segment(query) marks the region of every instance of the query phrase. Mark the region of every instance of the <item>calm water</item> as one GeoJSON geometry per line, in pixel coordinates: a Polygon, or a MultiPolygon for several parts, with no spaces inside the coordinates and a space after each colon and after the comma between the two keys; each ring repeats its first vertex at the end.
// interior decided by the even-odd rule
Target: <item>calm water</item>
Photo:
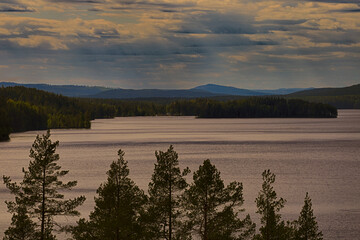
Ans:
{"type": "MultiPolygon", "coordinates": [[[[94,206],[93,198],[100,183],[106,180],[106,173],[111,162],[117,159],[117,151],[120,147],[126,152],[125,156],[129,163],[132,179],[145,190],[150,179],[155,161],[154,150],[166,150],[172,143],[178,153],[181,166],[189,166],[192,171],[196,170],[203,160],[209,158],[221,172],[223,178],[227,183],[234,180],[243,182],[246,212],[251,214],[254,219],[258,219],[254,201],[261,186],[261,172],[269,167],[277,176],[275,188],[279,196],[288,200],[282,212],[284,219],[296,219],[300,211],[307,191],[313,202],[314,211],[325,239],[359,239],[360,229],[360,110],[340,110],[338,119],[196,119],[192,117],[133,117],[92,121],[92,130],[52,130],[52,139],[61,141],[58,150],[61,158],[59,164],[65,169],[69,169],[68,180],[78,180],[78,185],[69,196],[86,195],[87,201],[80,209],[83,216],[87,216],[94,206]]],[[[44,132],[25,132],[27,133],[12,134],[10,142],[0,143],[0,175],[10,175],[14,181],[22,180],[21,168],[29,165],[29,150],[36,134],[44,132]]],[[[13,199],[1,183],[0,188],[0,238],[10,222],[11,215],[7,213],[4,201],[13,199]]],[[[75,219],[70,218],[66,221],[73,222],[75,219]]]]}

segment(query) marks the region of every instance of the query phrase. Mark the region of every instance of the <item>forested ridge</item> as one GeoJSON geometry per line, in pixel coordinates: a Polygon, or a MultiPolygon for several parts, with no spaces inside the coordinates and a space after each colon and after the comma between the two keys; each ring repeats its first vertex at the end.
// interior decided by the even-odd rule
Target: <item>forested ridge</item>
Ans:
{"type": "Polygon", "coordinates": [[[299,98],[308,101],[329,104],[337,108],[344,109],[360,109],[360,84],[356,84],[348,87],[340,88],[321,88],[302,91],[297,92],[287,95],[286,98],[299,98]]]}
{"type": "Polygon", "coordinates": [[[194,239],[209,240],[323,240],[323,235],[319,228],[313,212],[310,196],[306,193],[303,206],[297,219],[292,221],[283,221],[280,211],[286,205],[286,200],[278,196],[274,189],[276,175],[269,170],[262,171],[263,182],[255,201],[261,224],[258,228],[244,208],[243,183],[234,180],[226,185],[219,170],[207,158],[192,175],[192,183],[186,176],[192,172],[187,168],[181,169],[177,153],[172,145],[165,151],[155,151],[156,160],[147,193],[138,187],[130,177],[128,163],[125,159],[125,152],[119,149],[117,160],[112,162],[107,173],[107,179],[97,188],[94,209],[87,218],[81,218],[73,225],[63,226],[57,222],[56,216],[80,216],[76,209],[86,201],[84,195],[67,200],[62,192],[70,190],[77,185],[77,181],[62,182],[62,178],[68,174],[69,170],[62,170],[58,163],[60,156],[55,152],[59,142],[50,140],[50,130],[45,135],[37,136],[30,150],[30,162],[27,169],[23,168],[24,177],[20,183],[13,182],[9,176],[3,176],[4,183],[14,197],[14,201],[5,201],[12,216],[10,225],[4,233],[4,240],[57,240],[56,232],[66,232],[72,235],[72,240],[190,240],[194,239]]]}
{"type": "Polygon", "coordinates": [[[97,118],[107,118],[133,116],[150,116],[163,115],[186,116],[197,116],[203,118],[227,118],[290,117],[337,117],[337,109],[329,105],[318,103],[311,103],[303,100],[291,99],[286,99],[279,97],[252,97],[236,99],[227,98],[219,99],[200,98],[187,100],[175,99],[122,100],[112,99],[72,98],[31,88],[19,86],[13,87],[0,87],[0,140],[8,140],[10,133],[34,130],[65,128],[90,128],[91,124],[90,121],[97,118]]]}

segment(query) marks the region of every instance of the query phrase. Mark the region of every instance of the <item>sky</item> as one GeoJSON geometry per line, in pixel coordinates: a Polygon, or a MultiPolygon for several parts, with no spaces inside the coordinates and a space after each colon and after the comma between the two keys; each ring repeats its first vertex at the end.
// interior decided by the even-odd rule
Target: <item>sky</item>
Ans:
{"type": "Polygon", "coordinates": [[[252,89],[267,89],[301,87],[341,87],[360,83],[360,0],[177,0],[0,0],[0,81],[24,83],[69,84],[141,89],[146,88],[173,89],[185,89],[209,83],[252,89]]]}

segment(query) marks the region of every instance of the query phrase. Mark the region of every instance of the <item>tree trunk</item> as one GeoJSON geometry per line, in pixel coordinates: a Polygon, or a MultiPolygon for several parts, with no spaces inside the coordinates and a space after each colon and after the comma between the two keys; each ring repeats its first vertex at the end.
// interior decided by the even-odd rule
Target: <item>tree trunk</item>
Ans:
{"type": "Polygon", "coordinates": [[[42,192],[42,201],[41,218],[41,240],[44,240],[44,231],[45,225],[44,227],[45,223],[45,184],[46,179],[45,174],[46,174],[45,167],[43,169],[43,175],[42,192]]]}
{"type": "Polygon", "coordinates": [[[173,239],[172,238],[172,165],[170,162],[169,181],[169,240],[173,239]]]}
{"type": "Polygon", "coordinates": [[[172,188],[171,190],[172,186],[171,182],[170,180],[169,189],[169,240],[173,239],[172,238],[172,188]]]}
{"type": "Polygon", "coordinates": [[[208,223],[208,198],[207,187],[206,189],[205,198],[204,215],[204,240],[208,240],[208,225],[207,227],[208,223]]]}

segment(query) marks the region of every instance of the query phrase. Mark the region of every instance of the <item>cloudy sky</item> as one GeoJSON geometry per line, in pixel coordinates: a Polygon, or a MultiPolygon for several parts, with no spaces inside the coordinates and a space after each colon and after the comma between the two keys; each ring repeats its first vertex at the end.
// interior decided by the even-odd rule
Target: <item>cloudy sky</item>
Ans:
{"type": "Polygon", "coordinates": [[[0,81],[33,83],[92,85],[127,88],[189,88],[208,83],[212,83],[252,89],[268,89],[284,87],[304,87],[345,86],[360,83],[360,0],[159,0],[0,0],[0,81]]]}

